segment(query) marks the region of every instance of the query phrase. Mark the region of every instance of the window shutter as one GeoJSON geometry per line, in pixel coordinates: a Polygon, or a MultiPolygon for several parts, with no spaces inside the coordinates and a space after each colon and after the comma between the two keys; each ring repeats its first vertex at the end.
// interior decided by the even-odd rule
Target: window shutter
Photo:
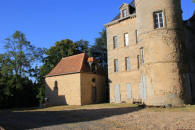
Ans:
{"type": "Polygon", "coordinates": [[[130,68],[130,58],[128,57],[125,58],[126,62],[125,60],[126,64],[126,70],[128,70],[129,72],[130,68]]]}
{"type": "Polygon", "coordinates": [[[118,59],[115,59],[114,62],[114,71],[117,72],[118,72],[119,69],[118,64],[118,59]]]}
{"type": "Polygon", "coordinates": [[[127,98],[130,99],[132,98],[132,89],[130,84],[128,83],[126,86],[126,88],[127,98]]]}
{"type": "Polygon", "coordinates": [[[127,32],[124,37],[125,45],[126,46],[130,45],[129,44],[129,41],[128,34],[127,32]]]}

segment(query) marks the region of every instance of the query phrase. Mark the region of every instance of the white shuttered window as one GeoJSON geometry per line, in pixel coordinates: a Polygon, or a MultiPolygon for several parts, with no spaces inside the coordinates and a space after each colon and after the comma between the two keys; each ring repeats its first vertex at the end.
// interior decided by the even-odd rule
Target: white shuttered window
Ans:
{"type": "Polygon", "coordinates": [[[129,42],[128,33],[126,33],[125,32],[124,37],[125,46],[129,46],[129,42]]]}

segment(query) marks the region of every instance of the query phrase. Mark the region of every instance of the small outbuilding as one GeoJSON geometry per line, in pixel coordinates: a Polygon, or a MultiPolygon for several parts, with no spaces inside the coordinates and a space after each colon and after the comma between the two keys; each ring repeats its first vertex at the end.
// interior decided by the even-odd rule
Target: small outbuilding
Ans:
{"type": "Polygon", "coordinates": [[[80,54],[64,58],[61,59],[61,60],[46,77],[45,80],[46,82],[45,95],[48,100],[47,103],[49,105],[84,105],[96,103],[100,103],[100,102],[104,101],[105,96],[106,84],[106,77],[104,73],[103,73],[98,65],[98,64],[93,57],[88,57],[88,55],[84,53],[80,54]]]}

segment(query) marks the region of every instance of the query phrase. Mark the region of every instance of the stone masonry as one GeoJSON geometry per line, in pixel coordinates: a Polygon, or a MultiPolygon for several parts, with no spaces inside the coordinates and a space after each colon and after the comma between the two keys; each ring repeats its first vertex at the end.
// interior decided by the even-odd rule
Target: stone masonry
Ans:
{"type": "Polygon", "coordinates": [[[191,93],[194,86],[191,82],[194,76],[189,77],[190,71],[185,61],[184,28],[182,17],[181,3],[180,0],[136,0],[129,4],[123,4],[120,8],[120,14],[111,22],[105,25],[107,30],[108,65],[108,76],[110,83],[109,85],[110,89],[110,102],[115,103],[128,102],[133,103],[138,102],[153,106],[168,106],[166,105],[180,106],[186,103],[191,103],[193,93],[191,93]],[[163,14],[156,18],[162,17],[161,23],[159,21],[159,26],[163,22],[163,27],[155,28],[155,17],[159,12],[163,14]],[[126,69],[126,64],[125,58],[129,56],[130,62],[130,70],[126,69]],[[113,47],[114,41],[114,37],[117,37],[117,42],[118,46],[115,48],[113,47]],[[125,34],[128,34],[128,46],[125,46],[125,34]],[[118,72],[115,72],[116,65],[114,63],[117,58],[118,62],[118,72]],[[124,9],[128,10],[127,16],[123,17],[124,9]]]}

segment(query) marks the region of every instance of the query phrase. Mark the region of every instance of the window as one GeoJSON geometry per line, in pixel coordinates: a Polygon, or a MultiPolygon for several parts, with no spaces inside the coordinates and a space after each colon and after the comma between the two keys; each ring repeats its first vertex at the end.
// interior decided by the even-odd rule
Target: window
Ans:
{"type": "Polygon", "coordinates": [[[118,46],[118,40],[117,36],[114,36],[113,38],[113,42],[114,48],[117,48],[118,46]]]}
{"type": "Polygon", "coordinates": [[[127,17],[127,9],[123,9],[125,10],[122,10],[122,15],[123,19],[125,17],[127,17]]]}
{"type": "Polygon", "coordinates": [[[119,59],[115,59],[114,62],[114,72],[118,72],[119,71],[118,60],[119,59]]]}
{"type": "Polygon", "coordinates": [[[131,99],[132,97],[132,91],[131,84],[129,83],[127,84],[126,85],[126,89],[127,99],[131,99]]]}
{"type": "Polygon", "coordinates": [[[136,43],[138,43],[138,30],[135,31],[136,39],[136,43]]]}
{"type": "Polygon", "coordinates": [[[141,56],[137,55],[138,66],[138,70],[140,67],[140,57],[141,56]]]}
{"type": "Polygon", "coordinates": [[[128,33],[125,33],[124,36],[125,47],[126,46],[130,45],[129,44],[128,33]]]}
{"type": "Polygon", "coordinates": [[[146,93],[147,95],[146,86],[146,76],[142,75],[141,77],[140,90],[140,98],[142,99],[146,99],[146,93]]]}
{"type": "Polygon", "coordinates": [[[156,28],[160,28],[164,27],[163,18],[163,12],[161,11],[157,12],[154,12],[154,26],[155,30],[156,28]]]}
{"type": "Polygon", "coordinates": [[[144,60],[144,48],[140,48],[141,61],[141,62],[143,65],[145,61],[144,60]]]}
{"type": "Polygon", "coordinates": [[[56,80],[54,83],[54,91],[55,95],[58,95],[58,82],[56,80]]]}
{"type": "Polygon", "coordinates": [[[125,58],[126,70],[129,71],[130,69],[130,58],[128,57],[125,58]]]}
{"type": "Polygon", "coordinates": [[[56,80],[54,83],[54,90],[57,90],[58,88],[58,82],[56,80]]]}

